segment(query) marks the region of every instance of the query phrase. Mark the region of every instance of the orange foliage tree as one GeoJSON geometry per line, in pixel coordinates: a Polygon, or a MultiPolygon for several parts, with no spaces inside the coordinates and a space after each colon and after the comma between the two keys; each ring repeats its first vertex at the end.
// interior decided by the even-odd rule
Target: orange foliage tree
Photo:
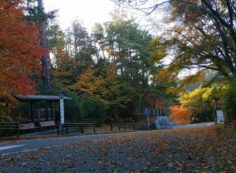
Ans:
{"type": "Polygon", "coordinates": [[[29,74],[40,70],[40,58],[43,54],[45,50],[39,45],[39,27],[30,25],[27,21],[23,19],[23,11],[20,0],[0,0],[0,64],[0,98],[7,100],[14,101],[13,94],[32,94],[35,92],[34,83],[29,77],[29,74]]]}
{"type": "Polygon", "coordinates": [[[170,118],[176,122],[178,124],[189,124],[191,121],[191,110],[188,109],[183,107],[182,105],[178,106],[180,105],[176,105],[174,106],[173,106],[170,108],[171,112],[170,118]]]}
{"type": "Polygon", "coordinates": [[[86,93],[94,98],[98,98],[101,99],[105,97],[108,94],[105,85],[106,81],[101,77],[97,77],[95,74],[96,70],[95,70],[91,68],[84,71],[79,77],[79,78],[78,82],[74,85],[74,89],[77,90],[78,90],[79,93],[86,93]]]}

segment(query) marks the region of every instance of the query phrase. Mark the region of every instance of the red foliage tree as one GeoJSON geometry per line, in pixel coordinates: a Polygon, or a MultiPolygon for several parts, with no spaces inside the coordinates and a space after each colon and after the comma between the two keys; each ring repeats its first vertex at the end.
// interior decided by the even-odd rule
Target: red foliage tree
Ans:
{"type": "Polygon", "coordinates": [[[29,78],[29,74],[40,70],[40,59],[45,51],[39,44],[39,27],[30,25],[27,21],[23,19],[23,10],[21,7],[21,0],[0,0],[0,64],[0,98],[4,98],[9,100],[13,100],[12,94],[33,94],[35,91],[34,82],[29,78]]]}
{"type": "Polygon", "coordinates": [[[177,106],[173,106],[170,108],[171,112],[170,118],[176,122],[178,124],[187,124],[191,123],[191,111],[183,107],[182,105],[179,106],[175,105],[177,106]]]}

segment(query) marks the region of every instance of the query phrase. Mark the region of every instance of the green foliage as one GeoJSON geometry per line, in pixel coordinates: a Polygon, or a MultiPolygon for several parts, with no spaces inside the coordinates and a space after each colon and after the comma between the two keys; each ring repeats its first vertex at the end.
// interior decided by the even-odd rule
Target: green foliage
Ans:
{"type": "Polygon", "coordinates": [[[224,108],[225,110],[226,115],[225,116],[226,123],[228,123],[234,120],[236,120],[236,82],[235,80],[230,82],[228,87],[224,98],[225,102],[224,108]]]}
{"type": "MultiPolygon", "coordinates": [[[[169,90],[179,93],[185,91],[185,86],[189,86],[190,84],[203,83],[204,81],[201,76],[205,76],[205,71],[212,70],[218,73],[216,76],[203,85],[211,87],[219,84],[219,80],[222,86],[225,81],[230,82],[225,98],[225,103],[222,99],[220,104],[225,104],[225,111],[227,115],[227,121],[231,121],[235,119],[235,82],[231,82],[236,77],[236,53],[235,49],[236,41],[236,34],[235,21],[236,17],[235,12],[235,1],[230,1],[218,0],[214,1],[210,0],[184,0],[156,1],[148,0],[144,2],[140,0],[114,0],[116,3],[130,5],[147,13],[151,13],[164,6],[168,8],[171,14],[166,18],[164,20],[168,26],[172,25],[163,35],[163,39],[156,40],[162,42],[162,44],[158,43],[157,51],[161,44],[166,51],[162,53],[157,54],[153,51],[154,55],[152,59],[154,63],[162,63],[163,59],[170,56],[173,57],[168,67],[162,69],[157,78],[160,81],[168,82],[173,81],[178,81],[178,86],[169,90]],[[182,80],[178,79],[180,74],[187,70],[197,69],[195,74],[191,73],[191,75],[182,80]]],[[[208,99],[209,102],[214,102],[215,98],[220,98],[224,97],[223,92],[219,92],[214,90],[210,91],[208,87],[207,91],[201,88],[192,92],[188,95],[190,98],[188,105],[193,108],[193,113],[201,119],[210,115],[212,105],[205,100],[203,93],[211,93],[208,99]]]]}
{"type": "Polygon", "coordinates": [[[57,11],[55,10],[51,11],[46,13],[38,8],[38,4],[37,1],[39,0],[24,0],[25,4],[25,14],[24,18],[33,24],[39,24],[40,22],[44,22],[49,23],[50,20],[54,20],[56,16],[57,11]]]}
{"type": "Polygon", "coordinates": [[[85,94],[79,95],[79,97],[76,93],[72,92],[68,92],[70,93],[65,93],[74,100],[70,101],[69,101],[65,103],[66,111],[67,112],[65,112],[67,116],[66,121],[71,122],[89,122],[104,123],[104,122],[106,118],[106,114],[104,104],[100,101],[89,97],[85,94]]]}
{"type": "Polygon", "coordinates": [[[75,20],[72,24],[71,28],[67,31],[67,35],[66,40],[67,41],[66,50],[67,54],[73,59],[73,72],[76,77],[81,74],[85,70],[94,66],[94,62],[93,55],[94,57],[97,53],[97,49],[88,33],[80,21],[75,20]]]}

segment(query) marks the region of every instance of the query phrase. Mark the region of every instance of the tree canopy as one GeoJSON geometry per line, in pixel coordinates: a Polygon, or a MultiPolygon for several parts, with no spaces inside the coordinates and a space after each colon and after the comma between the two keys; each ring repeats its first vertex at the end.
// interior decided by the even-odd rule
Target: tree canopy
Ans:
{"type": "Polygon", "coordinates": [[[180,69],[187,68],[210,69],[218,71],[219,73],[227,78],[235,78],[235,57],[236,33],[235,22],[236,18],[235,1],[231,0],[201,0],[195,1],[189,0],[185,1],[179,0],[173,0],[156,2],[150,0],[145,2],[137,1],[122,1],[118,0],[118,2],[125,2],[131,5],[136,4],[139,8],[148,13],[154,12],[156,10],[160,10],[159,7],[164,6],[168,9],[171,15],[166,22],[170,23],[170,22],[174,23],[174,27],[170,28],[167,33],[168,45],[168,50],[175,50],[175,57],[172,66],[178,66],[180,69]],[[142,7],[146,4],[146,8],[142,7]]]}
{"type": "Polygon", "coordinates": [[[1,61],[0,66],[0,97],[4,99],[10,100],[14,99],[11,94],[24,94],[35,93],[34,82],[30,79],[30,74],[39,70],[40,66],[39,65],[41,55],[47,50],[38,45],[39,41],[38,33],[39,29],[37,26],[29,24],[26,20],[23,19],[23,12],[20,6],[21,2],[17,0],[7,1],[1,0],[0,7],[0,18],[2,22],[0,24],[0,57],[1,61]]]}
{"type": "Polygon", "coordinates": [[[229,108],[228,114],[233,114],[234,110],[228,107],[234,107],[230,103],[234,85],[231,81],[236,79],[236,29],[235,25],[236,17],[235,1],[231,0],[174,0],[160,1],[150,0],[146,1],[136,0],[113,0],[120,4],[125,4],[149,14],[161,11],[166,27],[165,31],[159,25],[162,35],[156,35],[143,28],[136,20],[128,17],[122,12],[118,10],[114,11],[109,21],[96,24],[91,32],[87,31],[80,20],[76,19],[66,31],[62,31],[60,27],[53,18],[55,12],[45,13],[40,5],[41,1],[31,0],[20,1],[16,0],[7,1],[1,0],[0,16],[2,20],[0,32],[0,100],[14,100],[14,94],[21,94],[37,93],[46,94],[57,94],[62,91],[73,98],[74,102],[69,105],[72,114],[69,120],[74,121],[88,120],[101,122],[122,121],[138,121],[142,116],[144,108],[157,109],[159,113],[163,111],[167,113],[171,112],[176,117],[182,114],[187,115],[183,119],[189,121],[197,119],[204,121],[211,119],[213,103],[218,97],[225,95],[228,100],[221,99],[222,105],[229,108]],[[46,70],[48,78],[52,79],[50,83],[51,90],[45,84],[46,70]],[[217,85],[224,88],[224,94],[219,92],[217,85]],[[47,58],[47,70],[44,62],[47,58]],[[186,70],[190,71],[189,75],[185,74],[186,70]],[[39,76],[41,71],[43,80],[39,76]],[[210,95],[205,98],[206,92],[210,95]],[[172,112],[177,110],[177,115],[172,112]],[[212,92],[217,91],[215,96],[212,92]]]}

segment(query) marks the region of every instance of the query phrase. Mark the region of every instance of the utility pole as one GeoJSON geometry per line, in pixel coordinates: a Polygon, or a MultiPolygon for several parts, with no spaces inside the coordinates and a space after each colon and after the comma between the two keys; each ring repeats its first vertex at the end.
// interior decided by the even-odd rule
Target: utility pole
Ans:
{"type": "MultiPolygon", "coordinates": [[[[49,64],[50,60],[49,58],[49,54],[47,51],[43,56],[41,60],[42,66],[42,78],[43,82],[47,89],[49,89],[51,88],[50,81],[50,75],[49,64]]],[[[46,23],[45,18],[41,18],[39,22],[40,28],[40,45],[44,47],[45,48],[47,48],[47,42],[46,23]]],[[[38,8],[40,13],[43,14],[44,14],[43,0],[38,0],[38,8]]]]}

